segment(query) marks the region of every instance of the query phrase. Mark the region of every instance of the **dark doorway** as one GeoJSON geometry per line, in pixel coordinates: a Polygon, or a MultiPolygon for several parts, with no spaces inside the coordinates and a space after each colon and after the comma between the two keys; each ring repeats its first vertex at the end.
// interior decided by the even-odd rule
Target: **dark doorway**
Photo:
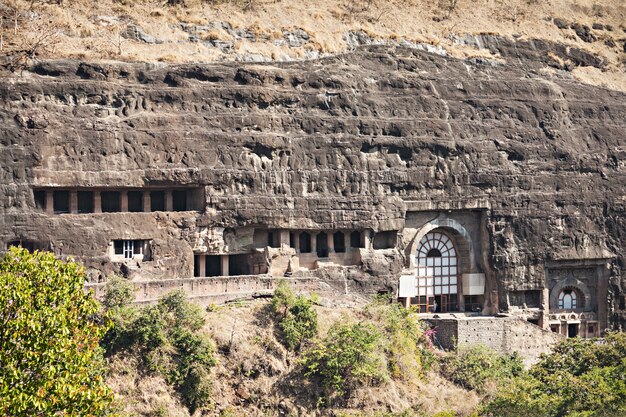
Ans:
{"type": "Polygon", "coordinates": [[[165,211],[165,195],[164,191],[152,191],[151,193],[150,191],[151,207],[151,211],[165,211]]]}
{"type": "Polygon", "coordinates": [[[310,253],[311,251],[311,235],[307,232],[302,232],[299,237],[300,243],[300,252],[303,253],[310,253]]]}
{"type": "Polygon", "coordinates": [[[77,196],[77,203],[78,213],[94,213],[94,193],[91,191],[78,191],[77,196]]]}
{"type": "Polygon", "coordinates": [[[267,246],[271,247],[272,248],[276,248],[280,247],[279,240],[280,235],[278,231],[268,231],[267,236],[267,246]]]}
{"type": "Polygon", "coordinates": [[[187,192],[184,190],[175,190],[172,192],[173,204],[173,210],[176,211],[186,211],[187,209],[187,192]]]}
{"type": "Polygon", "coordinates": [[[101,204],[102,212],[120,212],[121,210],[120,198],[121,196],[120,192],[114,191],[102,191],[101,194],[101,204]]]}
{"type": "Polygon", "coordinates": [[[35,207],[40,210],[45,210],[46,208],[46,192],[42,190],[38,190],[40,191],[34,191],[34,195],[35,207]]]}
{"type": "Polygon", "coordinates": [[[335,252],[341,253],[345,252],[345,236],[343,232],[339,231],[338,231],[333,234],[333,243],[335,252]]]}
{"type": "Polygon", "coordinates": [[[221,276],[221,255],[206,255],[205,273],[206,271],[205,276],[209,277],[214,276],[221,276]]]}
{"type": "Polygon", "coordinates": [[[54,213],[70,213],[69,191],[53,191],[53,205],[54,213]]]}
{"type": "Polygon", "coordinates": [[[128,212],[143,212],[143,193],[140,191],[128,191],[128,212]]]}
{"type": "Polygon", "coordinates": [[[324,232],[322,232],[317,235],[316,248],[317,256],[321,258],[325,258],[328,257],[328,235],[324,232]]]}
{"type": "Polygon", "coordinates": [[[568,324],[568,336],[569,338],[573,338],[577,336],[578,334],[578,324],[568,324]]]}
{"type": "Polygon", "coordinates": [[[353,231],[350,235],[350,246],[353,248],[358,248],[362,247],[361,244],[361,232],[357,231],[353,231]]]}
{"type": "Polygon", "coordinates": [[[229,255],[229,275],[233,276],[242,275],[250,275],[250,255],[246,254],[238,254],[236,255],[229,255]]]}

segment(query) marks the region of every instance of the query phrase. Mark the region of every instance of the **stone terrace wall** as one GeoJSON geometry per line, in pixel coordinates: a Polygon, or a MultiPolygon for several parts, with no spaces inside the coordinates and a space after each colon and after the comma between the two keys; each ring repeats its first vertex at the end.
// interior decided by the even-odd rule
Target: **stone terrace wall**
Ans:
{"type": "Polygon", "coordinates": [[[526,364],[536,363],[542,353],[549,353],[553,345],[564,337],[543,329],[522,319],[510,317],[467,317],[455,319],[427,319],[430,323],[436,327],[437,342],[446,349],[454,349],[469,345],[482,344],[498,352],[505,353],[517,352],[523,357],[526,364]]]}

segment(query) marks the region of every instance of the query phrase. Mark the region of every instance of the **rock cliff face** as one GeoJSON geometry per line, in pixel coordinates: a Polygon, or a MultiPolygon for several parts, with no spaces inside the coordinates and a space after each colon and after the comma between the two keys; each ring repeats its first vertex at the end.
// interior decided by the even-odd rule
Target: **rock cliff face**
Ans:
{"type": "Polygon", "coordinates": [[[238,231],[247,228],[289,230],[368,231],[372,237],[400,235],[399,241],[373,248],[366,243],[360,250],[361,271],[368,276],[385,264],[389,275],[398,276],[409,264],[409,243],[403,233],[409,213],[482,212],[481,269],[495,278],[497,296],[492,301],[502,310],[512,310],[523,291],[550,291],[550,268],[600,268],[608,289],[591,291],[596,311],[606,305],[607,324],[626,324],[623,249],[626,242],[626,94],[579,84],[565,73],[544,70],[541,62],[528,60],[530,44],[526,42],[515,57],[515,48],[508,49],[507,64],[483,60],[465,61],[412,49],[369,47],[331,58],[287,64],[226,64],[177,66],[63,61],[42,62],[21,75],[6,75],[0,82],[0,247],[16,240],[48,243],[60,254],[77,256],[102,275],[125,269],[109,259],[112,239],[150,239],[152,260],[141,266],[145,277],[192,277],[198,236],[215,228],[238,231]],[[34,190],[77,189],[160,189],[189,187],[202,192],[198,211],[134,213],[53,214],[37,209],[34,190]]]}

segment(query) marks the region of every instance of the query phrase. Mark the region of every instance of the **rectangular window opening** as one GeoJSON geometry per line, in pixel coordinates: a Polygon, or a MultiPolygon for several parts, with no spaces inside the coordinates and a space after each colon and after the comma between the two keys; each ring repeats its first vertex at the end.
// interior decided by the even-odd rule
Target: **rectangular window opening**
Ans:
{"type": "Polygon", "coordinates": [[[221,276],[221,255],[206,255],[205,273],[206,271],[205,276],[209,277],[214,276],[221,276]]]}
{"type": "Polygon", "coordinates": [[[128,212],[143,212],[143,193],[140,191],[128,191],[128,212]]]}
{"type": "Polygon", "coordinates": [[[94,213],[94,193],[91,191],[77,191],[77,207],[79,213],[94,213]]]}
{"type": "Polygon", "coordinates": [[[55,213],[70,213],[70,196],[69,191],[53,191],[53,208],[55,213]]]}
{"type": "Polygon", "coordinates": [[[122,257],[127,260],[149,260],[149,246],[147,240],[113,240],[113,252],[115,256],[122,257]]]}
{"type": "Polygon", "coordinates": [[[113,212],[121,212],[121,193],[117,191],[101,191],[101,204],[102,212],[106,213],[113,212]]]}
{"type": "Polygon", "coordinates": [[[46,192],[43,190],[37,190],[39,191],[34,191],[34,197],[35,207],[40,210],[45,210],[46,208],[46,192]]]}
{"type": "Polygon", "coordinates": [[[173,191],[172,192],[173,206],[173,210],[176,211],[186,211],[187,209],[187,191],[185,190],[175,190],[173,191]]]}
{"type": "Polygon", "coordinates": [[[165,211],[165,192],[161,190],[162,191],[151,191],[150,194],[150,209],[152,212],[157,211],[165,211]]]}

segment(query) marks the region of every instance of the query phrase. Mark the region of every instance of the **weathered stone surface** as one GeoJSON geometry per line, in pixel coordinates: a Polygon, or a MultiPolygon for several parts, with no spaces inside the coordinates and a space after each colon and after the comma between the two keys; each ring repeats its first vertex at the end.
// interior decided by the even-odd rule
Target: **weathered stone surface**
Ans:
{"type": "MultiPolygon", "coordinates": [[[[626,154],[626,94],[580,84],[564,73],[551,76],[539,71],[551,45],[537,42],[505,43],[484,37],[480,41],[498,50],[509,63],[493,67],[410,49],[371,46],[349,54],[303,63],[269,64],[227,64],[179,66],[61,61],[41,63],[22,76],[3,76],[0,85],[0,239],[4,244],[13,240],[53,241],[55,250],[82,258],[97,276],[120,271],[106,257],[111,239],[153,239],[153,260],[140,267],[147,278],[192,276],[195,239],[207,228],[261,227],[282,229],[402,231],[409,205],[443,211],[480,207],[485,213],[484,261],[496,276],[501,309],[508,310],[507,291],[542,290],[546,285],[545,263],[561,259],[606,259],[609,276],[610,321],[625,324],[624,273],[626,154]],[[176,213],[121,213],[48,215],[34,208],[32,187],[135,187],[197,185],[205,191],[205,211],[176,213]]],[[[596,57],[569,52],[569,59],[584,65],[602,66],[596,57]]],[[[399,242],[396,258],[386,264],[393,274],[404,261],[402,250],[409,242],[399,242]]],[[[383,254],[362,254],[365,264],[383,254]]],[[[381,275],[378,260],[369,269],[381,275]]]]}
{"type": "Polygon", "coordinates": [[[130,24],[122,31],[120,35],[124,38],[143,42],[150,44],[162,43],[154,37],[146,33],[141,27],[134,25],[130,24]]]}

